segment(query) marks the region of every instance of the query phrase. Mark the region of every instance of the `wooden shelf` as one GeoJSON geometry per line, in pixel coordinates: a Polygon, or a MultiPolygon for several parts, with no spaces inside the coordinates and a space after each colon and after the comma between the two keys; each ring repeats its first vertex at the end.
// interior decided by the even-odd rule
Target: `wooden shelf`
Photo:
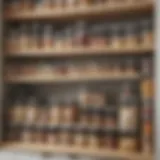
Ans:
{"type": "Polygon", "coordinates": [[[14,49],[10,51],[6,51],[6,57],[14,58],[21,57],[36,57],[40,58],[51,57],[63,57],[78,56],[97,55],[97,56],[100,55],[133,55],[131,54],[137,55],[141,55],[147,53],[152,53],[153,51],[154,50],[152,45],[144,46],[136,46],[125,48],[126,47],[120,48],[114,48],[100,47],[96,46],[98,47],[74,48],[65,48],[61,49],[57,48],[45,49],[18,49],[16,50],[14,49]]]}
{"type": "Polygon", "coordinates": [[[51,76],[47,75],[43,76],[44,75],[34,76],[23,76],[8,78],[6,78],[5,82],[12,83],[55,83],[72,82],[95,81],[111,81],[128,80],[137,80],[139,79],[139,75],[138,74],[132,75],[120,74],[122,75],[113,76],[112,74],[111,76],[107,75],[100,75],[78,76],[60,76],[60,77],[49,75],[51,76]]]}
{"type": "Polygon", "coordinates": [[[5,20],[30,20],[37,19],[35,20],[46,19],[57,19],[64,20],[72,18],[77,18],[91,16],[91,17],[94,15],[101,15],[103,14],[111,16],[116,15],[128,13],[132,13],[136,14],[137,12],[141,13],[153,9],[153,1],[151,0],[145,0],[147,1],[138,2],[133,4],[133,3],[124,4],[124,3],[116,5],[114,4],[97,6],[84,7],[66,8],[60,9],[44,10],[28,11],[23,11],[19,12],[19,10],[13,12],[7,13],[5,13],[5,17],[4,15],[5,20]]]}
{"type": "Polygon", "coordinates": [[[6,78],[5,82],[10,83],[65,83],[78,82],[82,82],[103,81],[111,81],[128,80],[138,80],[140,78],[138,74],[132,75],[120,74],[122,75],[114,75],[116,76],[110,75],[96,75],[74,76],[61,76],[59,77],[51,75],[43,75],[35,76],[37,75],[25,76],[21,76],[9,78],[6,78]]]}
{"type": "Polygon", "coordinates": [[[4,144],[2,145],[2,149],[8,150],[11,151],[17,151],[32,152],[51,153],[61,154],[63,153],[77,155],[97,156],[101,157],[105,157],[120,158],[130,160],[153,160],[154,158],[154,156],[148,153],[144,154],[140,153],[125,152],[114,150],[108,150],[104,149],[83,147],[83,148],[78,147],[74,146],[68,146],[56,145],[56,146],[45,144],[46,145],[38,144],[31,144],[11,143],[7,143],[9,144],[4,144]]]}

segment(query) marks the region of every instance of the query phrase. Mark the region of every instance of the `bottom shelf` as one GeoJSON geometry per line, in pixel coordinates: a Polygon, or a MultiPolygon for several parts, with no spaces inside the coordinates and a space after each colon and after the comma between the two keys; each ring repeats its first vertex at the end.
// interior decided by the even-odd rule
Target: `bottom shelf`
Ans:
{"type": "Polygon", "coordinates": [[[6,143],[2,145],[2,149],[12,151],[37,152],[46,153],[69,154],[83,155],[90,156],[109,157],[116,158],[120,158],[128,160],[153,160],[154,158],[154,156],[148,153],[142,153],[136,152],[138,153],[128,152],[123,152],[119,150],[109,150],[97,148],[88,148],[83,147],[83,148],[72,146],[57,145],[55,146],[45,144],[45,145],[40,144],[16,143],[6,143]]]}

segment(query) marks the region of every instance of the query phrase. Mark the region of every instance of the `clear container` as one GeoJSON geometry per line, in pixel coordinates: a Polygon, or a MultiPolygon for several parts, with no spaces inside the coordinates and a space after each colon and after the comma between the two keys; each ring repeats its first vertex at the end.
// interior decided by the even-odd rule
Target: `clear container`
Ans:
{"type": "Polygon", "coordinates": [[[43,30],[42,46],[42,48],[44,48],[48,49],[52,48],[54,43],[53,36],[53,26],[50,24],[45,24],[43,30]]]}
{"type": "Polygon", "coordinates": [[[135,152],[137,149],[137,138],[135,137],[131,137],[123,136],[125,137],[121,137],[119,141],[119,149],[126,152],[135,152]]]}
{"type": "Polygon", "coordinates": [[[145,19],[147,20],[143,20],[140,22],[141,30],[141,45],[148,46],[152,46],[153,44],[153,34],[152,23],[150,19],[145,19]]]}
{"type": "Polygon", "coordinates": [[[138,126],[138,113],[137,102],[137,98],[133,92],[132,92],[130,87],[132,87],[128,84],[127,84],[123,86],[122,91],[120,97],[120,105],[119,114],[118,127],[121,133],[122,132],[136,131],[138,126]]]}
{"type": "Polygon", "coordinates": [[[125,64],[126,62],[125,69],[125,74],[128,75],[135,75],[137,73],[136,70],[134,60],[130,59],[126,60],[125,64]]]}

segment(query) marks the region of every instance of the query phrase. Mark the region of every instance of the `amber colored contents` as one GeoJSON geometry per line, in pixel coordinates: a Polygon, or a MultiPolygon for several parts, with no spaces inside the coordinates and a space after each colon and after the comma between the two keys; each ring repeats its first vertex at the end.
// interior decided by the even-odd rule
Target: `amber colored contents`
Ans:
{"type": "Polygon", "coordinates": [[[142,97],[145,98],[153,97],[154,94],[153,81],[149,79],[147,79],[143,81],[141,87],[142,97]]]}

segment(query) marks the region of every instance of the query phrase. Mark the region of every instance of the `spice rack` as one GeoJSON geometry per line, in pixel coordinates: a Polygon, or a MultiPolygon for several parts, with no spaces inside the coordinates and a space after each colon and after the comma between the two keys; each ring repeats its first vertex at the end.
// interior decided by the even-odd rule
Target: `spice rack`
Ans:
{"type": "MultiPolygon", "coordinates": [[[[27,85],[39,85],[56,85],[56,87],[60,85],[73,85],[81,83],[94,83],[98,86],[102,82],[119,83],[123,82],[123,84],[138,83],[136,86],[141,86],[140,98],[142,99],[142,104],[137,102],[138,100],[130,93],[129,89],[124,89],[127,95],[123,94],[131,101],[125,103],[130,106],[131,110],[126,111],[124,106],[114,107],[114,110],[120,110],[116,113],[122,115],[125,113],[123,112],[140,114],[144,110],[147,116],[140,120],[141,124],[138,137],[139,141],[141,147],[134,147],[137,145],[132,140],[134,139],[127,139],[128,143],[132,141],[134,143],[129,147],[137,149],[130,152],[125,150],[125,141],[121,138],[121,148],[115,147],[107,147],[111,145],[111,139],[106,141],[107,145],[106,149],[103,145],[96,145],[97,141],[97,137],[88,131],[86,133],[90,140],[93,145],[77,146],[73,143],[67,144],[67,142],[64,144],[47,144],[46,139],[43,134],[39,132],[43,128],[43,132],[48,133],[43,127],[48,127],[46,124],[41,128],[37,128],[30,121],[28,125],[23,126],[21,131],[21,123],[14,124],[14,119],[24,109],[27,115],[29,113],[28,106],[20,103],[20,109],[16,106],[15,99],[21,99],[18,96],[13,98],[13,103],[19,110],[13,109],[13,113],[5,111],[5,116],[9,114],[10,122],[5,117],[4,131],[8,126],[10,130],[18,130],[17,134],[9,136],[7,140],[4,137],[4,142],[2,148],[10,150],[26,151],[50,153],[59,153],[90,155],[102,157],[124,158],[130,160],[151,160],[155,157],[153,151],[150,151],[151,145],[151,132],[152,128],[151,124],[152,118],[148,113],[149,104],[152,105],[148,100],[152,101],[153,95],[147,92],[152,92],[151,71],[145,71],[150,68],[150,62],[146,61],[144,62],[140,59],[150,59],[154,51],[153,42],[153,34],[149,25],[145,23],[147,27],[148,34],[142,30],[142,37],[137,34],[135,39],[134,34],[130,30],[128,35],[133,37],[130,47],[126,45],[120,46],[107,45],[106,39],[93,34],[86,39],[82,33],[76,35],[76,39],[72,40],[72,46],[69,40],[62,43],[69,44],[66,48],[62,45],[59,47],[55,47],[50,40],[53,38],[42,36],[38,37],[34,37],[36,40],[32,43],[37,45],[37,39],[43,38],[49,41],[48,42],[47,47],[43,46],[45,43],[40,42],[41,46],[35,47],[26,47],[26,39],[29,43],[31,37],[26,38],[23,34],[19,36],[18,32],[12,34],[8,36],[10,38],[9,43],[5,40],[4,46],[5,74],[4,79],[6,95],[12,88],[12,86],[27,85]],[[67,61],[65,58],[74,62],[74,58],[89,58],[87,57],[95,59],[89,62],[93,65],[87,65],[80,61],[84,67],[79,69],[76,65],[67,63],[65,67],[58,64],[58,69],[55,67],[48,68],[42,65],[39,69],[34,65],[27,67],[19,65],[14,70],[14,66],[8,67],[12,61],[24,61],[27,59],[35,61],[39,59],[47,61],[53,58],[56,61],[67,61]],[[128,66],[122,61],[119,66],[119,62],[115,61],[109,67],[103,68],[103,73],[99,73],[102,69],[100,60],[98,66],[95,62],[101,56],[105,57],[110,56],[117,57],[136,56],[133,63],[130,61],[128,66]],[[141,109],[136,109],[131,105],[142,105],[141,109]],[[28,139],[32,135],[29,133],[36,134],[32,138],[34,143],[28,139]],[[143,39],[148,40],[144,43],[139,43],[139,41],[143,41],[143,39]],[[86,44],[80,44],[85,39],[86,44]],[[15,36],[19,37],[21,38],[15,40],[15,36]],[[88,73],[82,74],[86,69],[88,73]],[[73,45],[74,40],[78,43],[73,45]],[[88,45],[91,41],[93,45],[88,45]],[[117,68],[122,68],[123,72],[117,68]],[[18,134],[21,138],[17,139],[18,134]],[[34,129],[27,129],[34,127],[34,129]],[[148,143],[145,144],[146,139],[148,143]],[[45,139],[43,141],[39,139],[45,139]]],[[[73,23],[73,21],[80,19],[85,19],[86,22],[90,21],[92,17],[98,18],[102,16],[110,17],[109,22],[113,16],[114,22],[117,18],[120,21],[125,14],[132,15],[141,15],[142,10],[147,16],[153,12],[153,1],[150,0],[146,1],[135,2],[131,0],[126,0],[127,3],[121,2],[113,2],[108,4],[103,2],[95,4],[86,4],[87,0],[78,4],[68,7],[57,6],[49,9],[49,6],[40,2],[36,4],[30,4],[30,8],[25,4],[11,3],[8,7],[5,3],[4,17],[6,24],[10,24],[18,28],[20,24],[26,23],[30,24],[35,21],[43,21],[48,23],[49,20],[54,20],[58,23],[73,23]],[[21,10],[21,14],[19,14],[19,9],[21,10]]],[[[109,104],[104,103],[103,96],[96,93],[88,96],[90,100],[96,98],[105,106],[109,104]]],[[[102,107],[98,108],[99,104],[95,108],[95,112],[108,112],[109,108],[102,107]]],[[[36,107],[29,108],[40,114],[41,110],[45,105],[39,109],[36,107]]],[[[119,91],[119,95],[121,103],[124,103],[124,99],[122,91],[119,91]]],[[[79,121],[69,123],[72,127],[79,126],[79,121]]],[[[120,32],[121,41],[126,42],[124,34],[120,32]]],[[[87,124],[86,128],[89,129],[95,119],[95,122],[99,120],[93,118],[91,124],[87,124]]],[[[120,123],[116,130],[119,134],[119,129],[124,130],[120,123]]],[[[56,124],[56,127],[66,128],[62,124],[56,124]]],[[[60,139],[66,139],[67,134],[62,136],[62,134],[60,139]]],[[[62,112],[69,114],[66,109],[64,107],[62,112]]],[[[87,93],[84,93],[82,102],[85,103],[84,96],[87,93]]],[[[47,91],[49,97],[53,92],[47,91]]],[[[120,133],[123,138],[126,133],[120,133]]],[[[41,123],[40,121],[35,120],[36,123],[41,123]]],[[[52,130],[55,124],[48,130],[52,130]]],[[[102,126],[98,126],[101,132],[102,126]]],[[[49,112],[45,110],[46,116],[49,112]]],[[[61,99],[65,98],[61,94],[61,99]]],[[[92,105],[89,109],[94,109],[92,105]]],[[[118,121],[123,121],[122,117],[118,121]]],[[[143,15],[142,19],[147,17],[143,15]]],[[[63,32],[62,28],[59,32],[63,32]]],[[[11,105],[5,104],[7,107],[11,105]]],[[[62,89],[61,92],[66,91],[62,89]]],[[[20,91],[19,94],[24,93],[20,91]]],[[[78,114],[82,112],[79,110],[78,114]]],[[[136,123],[134,121],[133,127],[136,123]]],[[[75,97],[72,99],[77,100],[75,97]]],[[[76,95],[78,93],[72,93],[76,95]]],[[[114,39],[115,37],[110,36],[114,39]]],[[[44,118],[42,114],[42,119],[44,118]]],[[[141,114],[139,118],[141,119],[141,114]]]]}

